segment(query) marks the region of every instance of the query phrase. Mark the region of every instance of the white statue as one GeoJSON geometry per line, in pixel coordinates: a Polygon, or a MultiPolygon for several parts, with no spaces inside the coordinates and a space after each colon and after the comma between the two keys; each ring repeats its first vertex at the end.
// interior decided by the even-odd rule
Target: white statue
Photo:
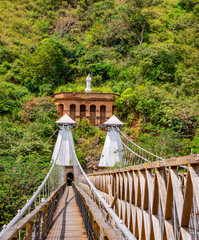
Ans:
{"type": "Polygon", "coordinates": [[[91,86],[91,78],[89,73],[86,79],[87,84],[86,89],[85,88],[86,93],[90,93],[92,91],[91,86]]]}

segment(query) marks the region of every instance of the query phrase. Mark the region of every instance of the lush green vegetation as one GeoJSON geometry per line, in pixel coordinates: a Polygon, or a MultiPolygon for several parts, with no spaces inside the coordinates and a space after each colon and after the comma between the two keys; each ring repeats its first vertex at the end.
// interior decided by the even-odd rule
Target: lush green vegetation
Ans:
{"type": "MultiPolygon", "coordinates": [[[[46,142],[55,129],[54,123],[57,118],[57,113],[52,98],[54,93],[61,91],[84,91],[86,74],[91,73],[93,90],[97,92],[113,92],[120,95],[116,101],[117,114],[126,124],[123,130],[145,148],[164,157],[176,156],[189,154],[192,148],[194,153],[199,152],[199,9],[199,0],[75,0],[0,0],[0,149],[0,226],[9,220],[24,203],[48,170],[54,139],[46,142]]],[[[78,156],[84,165],[90,168],[89,162],[99,159],[101,149],[104,138],[104,133],[90,126],[89,131],[86,127],[88,123],[83,122],[84,127],[74,130],[74,137],[78,147],[78,156]]]]}
{"type": "Polygon", "coordinates": [[[12,113],[8,114],[4,114],[1,118],[0,125],[0,175],[0,223],[1,225],[10,219],[17,211],[23,205],[43,179],[50,166],[50,162],[53,145],[52,146],[53,140],[47,141],[55,130],[55,126],[54,122],[57,117],[57,111],[53,101],[49,98],[34,98],[30,101],[26,101],[28,92],[21,88],[13,87],[12,84],[8,84],[7,87],[2,94],[10,100],[8,107],[2,108],[12,113]],[[16,104],[11,104],[14,100],[16,104]],[[20,95],[21,99],[16,98],[20,95]]]}

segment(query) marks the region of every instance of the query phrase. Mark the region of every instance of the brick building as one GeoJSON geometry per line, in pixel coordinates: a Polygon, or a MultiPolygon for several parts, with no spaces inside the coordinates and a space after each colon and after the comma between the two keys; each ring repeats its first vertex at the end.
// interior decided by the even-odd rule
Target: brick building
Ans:
{"type": "Polygon", "coordinates": [[[90,120],[90,122],[94,125],[101,125],[109,118],[113,115],[113,106],[115,99],[115,94],[111,93],[78,93],[66,92],[62,92],[54,95],[55,99],[55,104],[57,105],[59,113],[59,117],[66,113],[68,115],[75,121],[78,121],[85,117],[90,120]]]}

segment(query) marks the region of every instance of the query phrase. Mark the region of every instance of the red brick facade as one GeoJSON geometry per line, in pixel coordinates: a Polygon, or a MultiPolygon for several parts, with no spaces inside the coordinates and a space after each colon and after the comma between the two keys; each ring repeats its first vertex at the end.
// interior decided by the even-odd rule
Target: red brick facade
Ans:
{"type": "Polygon", "coordinates": [[[66,113],[66,114],[70,116],[73,120],[78,121],[85,117],[90,120],[90,122],[94,125],[102,125],[106,120],[112,116],[113,112],[113,106],[115,99],[115,94],[111,93],[79,93],[65,92],[61,92],[63,93],[59,93],[55,94],[55,102],[58,108],[59,113],[60,112],[59,116],[61,116],[66,113]]]}

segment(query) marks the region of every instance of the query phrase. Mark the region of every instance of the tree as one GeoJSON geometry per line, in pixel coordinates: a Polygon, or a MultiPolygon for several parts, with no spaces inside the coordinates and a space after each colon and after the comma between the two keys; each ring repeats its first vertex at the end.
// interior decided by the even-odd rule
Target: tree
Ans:
{"type": "Polygon", "coordinates": [[[33,53],[29,53],[25,55],[23,64],[22,73],[23,85],[25,85],[30,91],[35,92],[39,92],[39,88],[43,85],[50,85],[53,87],[56,85],[62,84],[68,82],[70,78],[71,71],[70,67],[67,63],[67,51],[65,47],[57,40],[52,38],[42,40],[39,45],[33,53]]]}
{"type": "Polygon", "coordinates": [[[147,31],[145,30],[149,30],[149,19],[151,19],[154,15],[153,11],[150,8],[151,5],[153,5],[153,0],[149,1],[145,0],[132,0],[134,1],[130,1],[125,10],[123,14],[124,21],[127,29],[130,33],[138,42],[141,48],[142,48],[142,46],[144,38],[144,33],[147,31]]]}
{"type": "Polygon", "coordinates": [[[13,112],[21,107],[21,104],[25,101],[25,97],[29,94],[28,90],[24,87],[18,86],[12,83],[4,82],[6,81],[1,81],[0,84],[0,114],[2,115],[7,114],[13,112]]]}

